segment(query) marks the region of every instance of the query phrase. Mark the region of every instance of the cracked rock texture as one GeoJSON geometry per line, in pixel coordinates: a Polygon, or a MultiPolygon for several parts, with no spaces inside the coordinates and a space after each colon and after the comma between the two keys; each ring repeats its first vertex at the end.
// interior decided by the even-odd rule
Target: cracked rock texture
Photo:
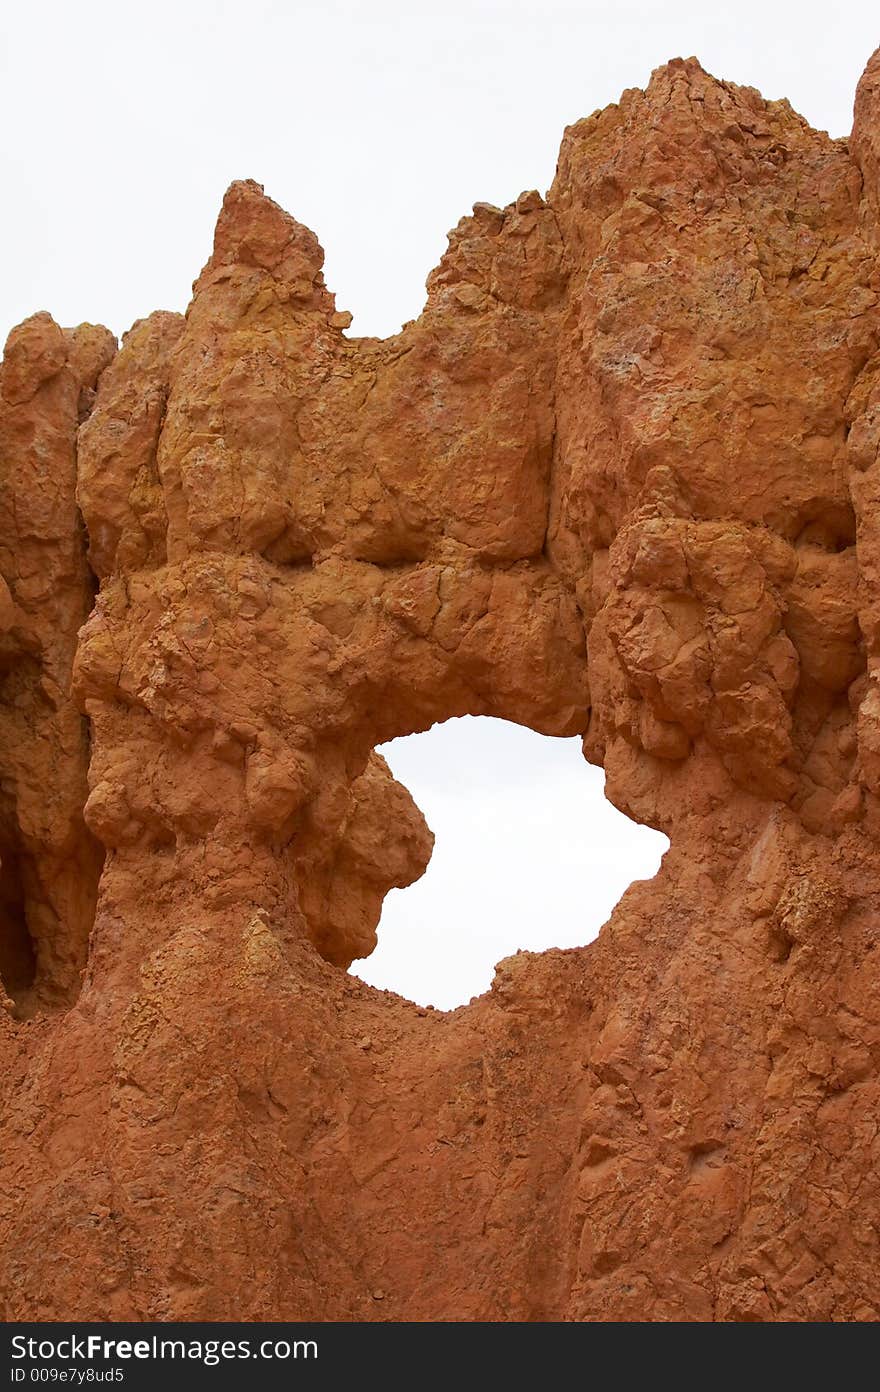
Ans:
{"type": "Polygon", "coordinates": [[[388,340],[353,338],[323,281],[318,240],[249,182],[231,185],[188,314],[154,313],[117,344],[103,328],[64,330],[40,313],[11,334],[0,381],[0,1314],[8,1319],[877,1320],[880,1277],[880,56],[872,58],[858,91],[852,139],[831,141],[790,110],[678,60],[565,134],[553,188],[499,209],[479,203],[452,233],[420,318],[388,340]],[[462,713],[498,715],[552,736],[580,735],[616,806],[671,838],[660,874],[630,889],[593,945],[502,961],[490,993],[445,1016],[365,986],[343,970],[372,949],[384,894],[423,873],[433,837],[375,746],[462,713]]]}

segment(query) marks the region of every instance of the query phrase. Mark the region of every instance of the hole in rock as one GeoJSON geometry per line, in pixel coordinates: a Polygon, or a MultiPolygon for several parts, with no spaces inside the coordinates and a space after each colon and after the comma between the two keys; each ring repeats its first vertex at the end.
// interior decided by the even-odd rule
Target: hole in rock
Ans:
{"type": "Polygon", "coordinates": [[[580,946],[594,938],[627,887],[635,880],[653,876],[669,843],[665,835],[632,822],[604,798],[604,773],[583,760],[580,738],[554,739],[499,719],[462,717],[437,725],[426,733],[402,737],[379,748],[396,778],[407,787],[435,835],[434,853],[423,877],[405,890],[392,890],[386,898],[374,954],[353,964],[352,972],[366,982],[424,1004],[450,1010],[489,988],[497,961],[518,951],[580,946]]]}
{"type": "Polygon", "coordinates": [[[33,942],[27,924],[20,858],[12,844],[0,841],[0,979],[7,995],[18,1005],[34,986],[36,975],[36,960],[33,942]]]}

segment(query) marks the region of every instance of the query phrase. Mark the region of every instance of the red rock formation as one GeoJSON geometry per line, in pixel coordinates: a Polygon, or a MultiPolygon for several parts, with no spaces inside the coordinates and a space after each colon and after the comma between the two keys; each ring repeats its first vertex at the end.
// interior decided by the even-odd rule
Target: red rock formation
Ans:
{"type": "Polygon", "coordinates": [[[159,313],[135,326],[114,358],[103,330],[64,332],[40,315],[13,333],[2,377],[0,554],[3,654],[0,968],[9,998],[1,1023],[0,1312],[8,1318],[862,1320],[877,1319],[880,810],[880,266],[878,57],[860,85],[852,141],[830,141],[791,111],[679,60],[566,134],[548,201],[528,192],[504,211],[480,204],[452,233],[420,319],[389,340],[351,339],[322,278],[318,241],[248,182],[231,186],[187,317],[159,313]],[[421,874],[432,845],[421,815],[374,751],[377,744],[462,713],[499,715],[551,735],[581,734],[616,806],[671,837],[661,874],[629,890],[594,945],[503,961],[488,995],[445,1016],[371,989],[339,970],[371,949],[384,892],[421,874]],[[104,858],[82,989],[74,1000],[101,863],[104,858]],[[100,589],[93,607],[77,505],[100,589]]]}
{"type": "Polygon", "coordinates": [[[0,744],[0,1000],[10,990],[24,1007],[32,1005],[35,974],[40,1001],[48,1005],[71,1004],[78,989],[93,917],[103,854],[83,823],[89,741],[86,724],[70,695],[71,671],[79,629],[93,607],[95,582],[85,560],[84,528],[75,502],[77,426],[91,408],[97,379],[115,353],[115,342],[107,330],[87,325],[64,333],[47,314],[38,314],[11,333],[0,375],[0,744]]]}

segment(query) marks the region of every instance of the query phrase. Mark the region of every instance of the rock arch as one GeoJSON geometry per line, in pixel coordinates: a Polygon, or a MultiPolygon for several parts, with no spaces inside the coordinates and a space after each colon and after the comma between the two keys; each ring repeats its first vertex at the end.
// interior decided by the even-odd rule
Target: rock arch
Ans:
{"type": "Polygon", "coordinates": [[[876,56],[860,84],[852,142],[830,142],[789,109],[677,60],[565,135],[553,189],[500,210],[482,204],[454,230],[419,320],[388,341],[350,339],[322,278],[318,241],[249,182],[231,186],[187,316],[157,314],[134,326],[117,355],[103,330],[62,331],[43,314],[14,331],[2,374],[6,493],[37,509],[3,511],[1,610],[23,687],[8,719],[59,782],[57,821],[41,826],[15,738],[4,741],[17,833],[30,835],[45,881],[85,905],[98,877],[69,877],[78,853],[104,866],[87,960],[89,913],[56,908],[35,937],[38,998],[75,1006],[23,1025],[3,1017],[6,1185],[0,1196],[0,1305],[23,1317],[875,1318],[877,1183],[866,1113],[876,1106],[877,721],[874,598],[878,368],[876,56]],[[377,743],[460,713],[495,713],[550,733],[580,734],[622,811],[669,834],[673,847],[656,882],[630,893],[590,949],[501,963],[491,994],[449,1022],[383,999],[337,971],[367,946],[385,887],[420,871],[426,839],[417,811],[371,753],[377,743]],[[17,487],[20,469],[43,479],[38,492],[17,487]]]}

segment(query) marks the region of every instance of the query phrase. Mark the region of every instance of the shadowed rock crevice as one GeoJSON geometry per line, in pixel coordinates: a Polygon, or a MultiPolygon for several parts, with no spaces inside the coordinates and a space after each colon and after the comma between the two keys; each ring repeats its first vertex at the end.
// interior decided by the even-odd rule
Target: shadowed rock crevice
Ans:
{"type": "Polygon", "coordinates": [[[35,949],[27,923],[26,902],[20,858],[12,847],[0,838],[0,987],[12,1003],[16,1013],[26,1012],[35,983],[37,967],[35,949]]]}

